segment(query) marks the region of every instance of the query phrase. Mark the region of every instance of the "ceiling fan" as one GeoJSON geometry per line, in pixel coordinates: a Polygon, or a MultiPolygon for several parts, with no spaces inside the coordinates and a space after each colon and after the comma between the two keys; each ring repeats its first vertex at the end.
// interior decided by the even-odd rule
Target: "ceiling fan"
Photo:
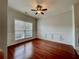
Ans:
{"type": "Polygon", "coordinates": [[[38,5],[37,4],[36,9],[31,9],[31,11],[36,11],[35,15],[39,14],[43,14],[44,16],[44,12],[42,12],[47,10],[47,8],[43,9],[44,8],[40,5],[38,5]]]}

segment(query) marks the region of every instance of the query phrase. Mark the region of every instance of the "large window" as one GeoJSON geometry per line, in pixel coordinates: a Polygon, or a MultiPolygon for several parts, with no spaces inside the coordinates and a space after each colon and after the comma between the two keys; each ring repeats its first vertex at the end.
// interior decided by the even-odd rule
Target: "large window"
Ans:
{"type": "Polygon", "coordinates": [[[19,20],[15,20],[15,40],[18,40],[26,38],[32,37],[32,23],[28,22],[26,22],[19,20]]]}

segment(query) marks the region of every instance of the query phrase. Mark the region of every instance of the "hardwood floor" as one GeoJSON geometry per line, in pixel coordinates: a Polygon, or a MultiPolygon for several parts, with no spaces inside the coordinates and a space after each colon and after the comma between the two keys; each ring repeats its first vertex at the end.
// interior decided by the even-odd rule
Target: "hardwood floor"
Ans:
{"type": "Polygon", "coordinates": [[[3,56],[3,54],[0,50],[0,59],[4,59],[3,56]]]}
{"type": "Polygon", "coordinates": [[[54,42],[47,41],[43,40],[34,40],[20,44],[8,47],[8,59],[77,59],[77,57],[74,50],[72,46],[58,43],[54,42]]]}

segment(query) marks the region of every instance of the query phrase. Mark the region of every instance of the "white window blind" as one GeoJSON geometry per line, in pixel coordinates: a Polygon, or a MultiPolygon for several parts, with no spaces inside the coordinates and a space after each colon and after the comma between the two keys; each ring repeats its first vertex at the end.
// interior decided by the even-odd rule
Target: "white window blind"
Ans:
{"type": "Polygon", "coordinates": [[[26,22],[19,20],[15,20],[15,40],[20,40],[20,39],[32,37],[32,23],[28,22],[26,22]]]}

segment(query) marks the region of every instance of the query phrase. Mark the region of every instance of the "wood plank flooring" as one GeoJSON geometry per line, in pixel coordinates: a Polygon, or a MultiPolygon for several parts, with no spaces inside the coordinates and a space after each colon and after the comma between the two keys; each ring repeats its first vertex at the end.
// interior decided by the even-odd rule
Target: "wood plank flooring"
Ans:
{"type": "Polygon", "coordinates": [[[58,43],[54,42],[47,41],[43,40],[39,40],[38,39],[34,40],[20,44],[8,47],[8,59],[77,59],[77,57],[74,50],[72,46],[58,43]]]}
{"type": "Polygon", "coordinates": [[[0,59],[4,59],[3,56],[3,54],[1,50],[0,52],[0,59]]]}

